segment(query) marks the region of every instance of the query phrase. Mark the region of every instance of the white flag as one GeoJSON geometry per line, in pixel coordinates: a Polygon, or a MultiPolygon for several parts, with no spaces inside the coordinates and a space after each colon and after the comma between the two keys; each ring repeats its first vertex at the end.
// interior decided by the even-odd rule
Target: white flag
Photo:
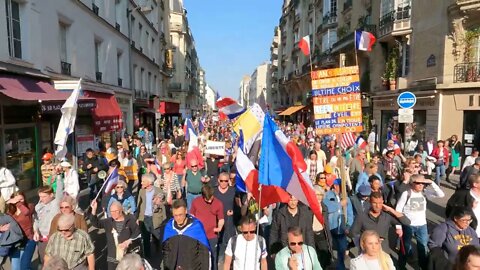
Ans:
{"type": "Polygon", "coordinates": [[[81,82],[81,78],[77,85],[62,107],[61,109],[62,115],[57,130],[54,142],[57,147],[55,153],[57,160],[62,160],[66,156],[67,150],[66,145],[69,134],[73,133],[75,124],[77,108],[77,102],[80,94],[81,82]]]}

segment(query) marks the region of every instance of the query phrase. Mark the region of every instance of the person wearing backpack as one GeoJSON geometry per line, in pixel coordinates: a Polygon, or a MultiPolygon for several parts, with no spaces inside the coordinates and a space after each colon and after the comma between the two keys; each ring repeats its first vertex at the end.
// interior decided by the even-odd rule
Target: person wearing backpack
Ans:
{"type": "Polygon", "coordinates": [[[404,269],[407,261],[407,258],[412,256],[412,237],[415,236],[417,242],[418,256],[418,262],[423,270],[427,269],[427,246],[429,237],[427,227],[426,211],[427,209],[427,197],[430,198],[436,197],[443,198],[445,194],[436,183],[431,180],[425,179],[424,175],[415,174],[410,177],[410,188],[403,192],[398,201],[395,210],[405,215],[411,222],[410,226],[405,226],[397,225],[396,229],[403,229],[403,238],[404,252],[401,252],[399,258],[399,263],[400,269],[404,269]],[[426,189],[430,185],[432,189],[426,189]]]}
{"type": "Polygon", "coordinates": [[[265,238],[256,234],[256,230],[257,224],[255,219],[252,215],[248,215],[241,218],[240,223],[240,227],[241,233],[230,238],[225,251],[225,257],[223,269],[228,270],[232,269],[235,270],[240,269],[267,270],[267,254],[265,238]],[[233,269],[232,267],[233,262],[233,269]]]}

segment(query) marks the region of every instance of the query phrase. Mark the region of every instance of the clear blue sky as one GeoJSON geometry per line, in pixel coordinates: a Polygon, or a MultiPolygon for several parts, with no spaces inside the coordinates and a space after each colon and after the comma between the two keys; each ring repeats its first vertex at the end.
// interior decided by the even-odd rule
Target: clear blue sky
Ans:
{"type": "Polygon", "coordinates": [[[206,80],[215,90],[219,91],[221,96],[227,96],[237,99],[240,81],[244,75],[250,75],[256,66],[270,59],[270,46],[273,38],[274,28],[278,24],[281,14],[282,0],[184,0],[184,5],[188,12],[187,16],[194,38],[201,66],[206,71],[206,80]]]}

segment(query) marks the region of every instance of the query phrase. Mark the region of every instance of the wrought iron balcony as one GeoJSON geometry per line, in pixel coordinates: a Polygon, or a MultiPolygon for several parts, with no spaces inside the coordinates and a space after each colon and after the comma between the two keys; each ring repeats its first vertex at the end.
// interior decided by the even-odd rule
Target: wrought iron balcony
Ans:
{"type": "Polygon", "coordinates": [[[61,61],[61,73],[65,75],[71,75],[71,64],[66,62],[61,61]]]}
{"type": "Polygon", "coordinates": [[[98,82],[102,82],[102,72],[96,72],[96,81],[98,82]]]}
{"type": "Polygon", "coordinates": [[[454,66],[454,83],[471,82],[475,82],[480,81],[480,62],[470,62],[466,63],[461,63],[454,66]]]}
{"type": "Polygon", "coordinates": [[[332,24],[337,23],[337,17],[336,12],[329,12],[324,16],[323,17],[323,23],[324,25],[328,25],[332,24]]]}
{"type": "Polygon", "coordinates": [[[407,30],[411,28],[410,17],[411,19],[411,5],[405,6],[398,6],[396,10],[393,10],[381,17],[379,23],[379,33],[378,33],[380,37],[390,34],[396,31],[403,31],[407,30]]]}

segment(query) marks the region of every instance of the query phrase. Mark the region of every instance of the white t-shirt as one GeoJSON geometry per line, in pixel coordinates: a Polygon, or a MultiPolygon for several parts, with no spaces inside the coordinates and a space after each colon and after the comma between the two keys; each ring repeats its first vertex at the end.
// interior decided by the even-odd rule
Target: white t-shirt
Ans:
{"type": "MultiPolygon", "coordinates": [[[[260,250],[260,246],[257,240],[257,235],[252,241],[246,241],[242,234],[234,237],[237,237],[233,267],[234,270],[255,269],[260,270],[260,265],[259,258],[267,258],[266,244],[264,238],[260,236],[259,240],[263,242],[263,250],[260,250]],[[257,251],[255,252],[255,247],[257,248],[257,251]],[[255,254],[257,254],[255,259],[255,254]]],[[[231,243],[233,237],[229,240],[225,253],[225,254],[232,257],[232,248],[231,243]]]]}
{"type": "MultiPolygon", "coordinates": [[[[474,193],[475,192],[470,191],[470,194],[474,199],[476,203],[476,206],[472,209],[475,216],[477,220],[480,220],[480,198],[477,197],[474,193]]],[[[476,230],[477,236],[480,236],[480,226],[477,226],[476,230]]]]}

